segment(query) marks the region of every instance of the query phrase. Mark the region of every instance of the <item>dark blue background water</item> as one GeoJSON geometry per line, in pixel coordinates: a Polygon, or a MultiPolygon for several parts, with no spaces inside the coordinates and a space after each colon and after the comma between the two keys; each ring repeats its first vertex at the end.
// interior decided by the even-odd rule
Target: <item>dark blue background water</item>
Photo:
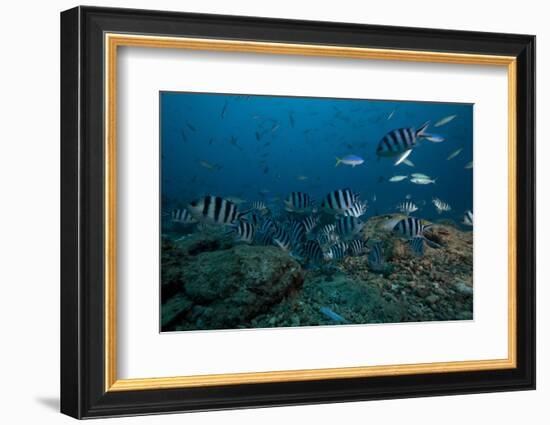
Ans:
{"type": "Polygon", "coordinates": [[[246,201],[263,200],[273,205],[282,205],[282,201],[290,191],[304,191],[319,201],[328,191],[349,187],[370,203],[367,216],[392,212],[407,194],[420,208],[416,215],[425,219],[452,218],[459,223],[465,210],[473,208],[473,172],[463,167],[473,159],[472,132],[473,106],[464,104],[285,97],[164,92],[160,94],[161,106],[161,181],[163,208],[183,206],[194,198],[208,194],[240,198],[246,201]],[[426,121],[432,121],[428,132],[442,135],[446,139],[443,143],[420,142],[409,157],[416,167],[404,165],[394,166],[395,158],[377,160],[376,149],[379,141],[387,132],[400,127],[418,127],[426,121]],[[407,180],[395,183],[387,182],[393,175],[408,175],[412,173],[423,173],[437,179],[436,184],[416,185],[407,180]],[[335,158],[351,154],[360,155],[366,162],[354,168],[343,165],[335,168],[335,158]],[[452,212],[438,215],[430,201],[437,196],[452,206],[452,212]],[[432,126],[440,119],[453,114],[458,115],[454,120],[438,128],[432,126]],[[458,148],[464,149],[457,157],[447,162],[446,157],[458,148]]]}

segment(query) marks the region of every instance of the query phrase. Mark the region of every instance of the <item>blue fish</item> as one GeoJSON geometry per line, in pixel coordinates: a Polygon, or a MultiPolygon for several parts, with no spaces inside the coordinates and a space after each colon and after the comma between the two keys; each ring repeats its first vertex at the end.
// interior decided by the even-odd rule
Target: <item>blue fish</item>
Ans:
{"type": "Polygon", "coordinates": [[[327,307],[321,307],[319,311],[324,315],[330,319],[336,322],[346,323],[347,322],[343,317],[336,313],[334,311],[327,307]]]}
{"type": "Polygon", "coordinates": [[[336,162],[335,166],[339,166],[341,164],[347,165],[351,165],[353,167],[360,165],[364,163],[364,159],[359,156],[355,155],[347,155],[341,158],[337,157],[336,158],[336,162]]]}

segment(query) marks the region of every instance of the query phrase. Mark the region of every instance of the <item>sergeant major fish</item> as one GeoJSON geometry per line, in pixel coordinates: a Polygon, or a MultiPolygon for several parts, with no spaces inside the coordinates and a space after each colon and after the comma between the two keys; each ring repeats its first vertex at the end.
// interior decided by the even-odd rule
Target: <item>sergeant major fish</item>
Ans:
{"type": "Polygon", "coordinates": [[[365,214],[367,210],[367,205],[366,203],[357,201],[347,210],[342,214],[345,216],[349,216],[358,218],[365,214]]]}
{"type": "Polygon", "coordinates": [[[307,194],[302,192],[291,192],[284,201],[285,206],[285,210],[289,212],[302,213],[314,212],[315,211],[313,199],[307,194]]]}
{"type": "Polygon", "coordinates": [[[422,256],[424,253],[424,237],[420,236],[416,236],[411,239],[410,238],[409,245],[413,253],[418,256],[422,256]]]}
{"type": "Polygon", "coordinates": [[[421,219],[410,217],[398,221],[393,230],[403,236],[410,239],[416,236],[422,236],[425,231],[429,229],[434,225],[430,224],[425,224],[421,219]]]}
{"type": "Polygon", "coordinates": [[[339,243],[332,245],[324,255],[324,258],[328,260],[341,260],[341,259],[345,258],[347,251],[348,247],[346,243],[344,242],[339,242],[339,243]]]}
{"type": "Polygon", "coordinates": [[[383,272],[385,269],[385,260],[383,252],[383,246],[381,241],[376,241],[372,246],[368,254],[367,259],[368,265],[371,270],[377,272],[383,272]]]}
{"type": "Polygon", "coordinates": [[[291,244],[291,240],[289,234],[282,227],[278,227],[273,235],[272,240],[275,245],[286,251],[290,250],[291,244]]]}
{"type": "Polygon", "coordinates": [[[254,239],[255,233],[255,228],[253,224],[245,221],[238,220],[235,224],[232,225],[232,230],[229,232],[235,232],[239,241],[247,243],[251,243],[254,239]]]}
{"type": "Polygon", "coordinates": [[[321,205],[321,206],[325,211],[330,212],[334,214],[341,214],[352,207],[358,199],[358,196],[351,191],[352,190],[346,188],[333,191],[326,195],[321,205]]]}
{"type": "Polygon", "coordinates": [[[192,224],[197,223],[197,220],[189,213],[187,209],[183,208],[181,209],[175,209],[170,212],[170,217],[172,222],[184,224],[192,224]]]}
{"type": "Polygon", "coordinates": [[[350,255],[355,256],[359,256],[365,253],[366,249],[366,241],[362,239],[354,239],[348,242],[348,251],[350,255]]]}
{"type": "Polygon", "coordinates": [[[226,225],[232,224],[247,212],[240,213],[235,204],[218,196],[207,195],[207,196],[191,202],[188,206],[188,211],[194,218],[207,224],[226,225]]]}
{"type": "Polygon", "coordinates": [[[451,210],[451,206],[447,203],[438,198],[433,198],[432,202],[434,205],[438,213],[441,214],[442,212],[446,212],[451,210]]]}
{"type": "Polygon", "coordinates": [[[398,156],[398,158],[394,165],[398,165],[405,160],[416,146],[419,140],[425,139],[434,142],[442,141],[440,136],[425,133],[429,125],[429,122],[425,122],[419,129],[409,128],[398,128],[387,133],[380,141],[377,148],[376,153],[378,157],[394,157],[398,156]]]}
{"type": "Polygon", "coordinates": [[[317,241],[313,240],[309,240],[305,242],[305,243],[298,247],[297,252],[303,259],[312,262],[319,262],[323,260],[324,256],[323,252],[320,245],[317,241]]]}
{"type": "Polygon", "coordinates": [[[360,232],[364,226],[363,222],[357,218],[352,216],[343,216],[338,219],[336,223],[336,230],[339,235],[344,238],[348,238],[353,236],[360,232]]]}
{"type": "Polygon", "coordinates": [[[413,202],[409,201],[401,203],[397,207],[398,211],[399,211],[407,215],[414,212],[418,210],[418,208],[413,202]]]}

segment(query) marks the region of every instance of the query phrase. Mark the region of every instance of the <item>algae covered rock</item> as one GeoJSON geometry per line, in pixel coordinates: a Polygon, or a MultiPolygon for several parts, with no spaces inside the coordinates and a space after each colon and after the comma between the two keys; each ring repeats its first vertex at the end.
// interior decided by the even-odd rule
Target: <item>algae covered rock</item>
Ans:
{"type": "Polygon", "coordinates": [[[402,306],[392,300],[385,299],[382,292],[374,285],[369,282],[351,278],[344,273],[337,271],[330,274],[326,270],[308,274],[307,279],[299,293],[287,298],[268,313],[257,317],[253,322],[254,327],[281,327],[296,326],[296,318],[299,317],[301,326],[381,323],[398,322],[402,320],[402,306]]]}
{"type": "MultiPolygon", "coordinates": [[[[217,329],[233,328],[248,324],[252,317],[268,310],[290,293],[300,288],[303,282],[303,275],[300,265],[285,252],[275,247],[252,247],[244,245],[238,245],[229,249],[218,251],[206,252],[188,257],[179,267],[181,271],[180,295],[190,302],[186,306],[188,312],[182,316],[174,315],[174,320],[163,320],[166,330],[217,329]]],[[[168,305],[172,300],[166,300],[168,305]]]]}

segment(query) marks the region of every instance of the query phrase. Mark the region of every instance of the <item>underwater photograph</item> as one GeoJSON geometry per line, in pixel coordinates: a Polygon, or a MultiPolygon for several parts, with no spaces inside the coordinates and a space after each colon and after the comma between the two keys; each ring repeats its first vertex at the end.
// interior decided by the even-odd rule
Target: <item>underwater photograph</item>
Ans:
{"type": "Polygon", "coordinates": [[[160,323],[162,332],[314,326],[355,325],[413,322],[473,320],[473,104],[407,101],[185,92],[160,92],[160,281],[160,323]]]}

